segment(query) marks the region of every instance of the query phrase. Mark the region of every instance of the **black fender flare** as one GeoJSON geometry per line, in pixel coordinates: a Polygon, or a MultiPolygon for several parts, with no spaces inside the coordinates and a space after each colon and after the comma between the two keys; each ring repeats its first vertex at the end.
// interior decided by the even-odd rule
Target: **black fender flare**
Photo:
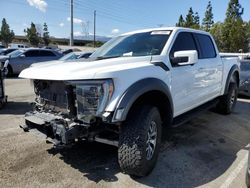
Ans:
{"type": "Polygon", "coordinates": [[[131,107],[138,98],[144,94],[151,91],[159,91],[165,94],[169,101],[171,110],[173,115],[173,103],[172,98],[169,87],[161,80],[156,78],[146,78],[141,80],[140,80],[131,85],[123,94],[118,103],[114,112],[113,120],[111,121],[116,122],[121,122],[125,120],[131,107]],[[123,109],[121,115],[118,116],[120,117],[116,119],[117,111],[121,109],[123,109]]]}
{"type": "MultiPolygon", "coordinates": [[[[224,94],[226,94],[228,90],[232,76],[236,73],[238,73],[238,76],[240,74],[240,70],[238,66],[239,65],[233,65],[230,70],[228,74],[228,75],[225,86],[224,94]]],[[[237,86],[239,86],[239,77],[237,81],[237,86]]]]}

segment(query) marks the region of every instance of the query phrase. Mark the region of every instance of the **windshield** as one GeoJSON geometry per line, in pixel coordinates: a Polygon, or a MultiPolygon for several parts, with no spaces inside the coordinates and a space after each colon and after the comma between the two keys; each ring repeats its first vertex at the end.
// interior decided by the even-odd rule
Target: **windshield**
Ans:
{"type": "Polygon", "coordinates": [[[240,67],[241,71],[250,71],[250,61],[246,62],[241,62],[240,67]]]}
{"type": "Polygon", "coordinates": [[[68,60],[72,60],[77,59],[77,57],[80,55],[76,55],[74,52],[70,52],[72,53],[67,54],[59,59],[60,60],[64,61],[68,60]]]}
{"type": "Polygon", "coordinates": [[[19,55],[23,53],[24,52],[20,50],[16,50],[8,54],[10,57],[15,58],[19,56],[19,55]]]}
{"type": "Polygon", "coordinates": [[[130,35],[119,36],[110,40],[91,55],[91,58],[107,58],[111,57],[130,56],[141,56],[156,55],[160,55],[169,37],[171,32],[169,31],[150,31],[152,32],[138,33],[130,35]]]}

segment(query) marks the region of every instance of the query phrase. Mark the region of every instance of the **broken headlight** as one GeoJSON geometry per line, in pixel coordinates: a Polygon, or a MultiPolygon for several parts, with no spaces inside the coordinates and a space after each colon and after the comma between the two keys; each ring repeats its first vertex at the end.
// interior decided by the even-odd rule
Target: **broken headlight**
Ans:
{"type": "Polygon", "coordinates": [[[112,80],[102,80],[100,81],[96,81],[84,82],[77,84],[76,85],[76,89],[77,109],[77,118],[81,120],[88,123],[93,122],[96,116],[100,116],[104,111],[112,95],[114,89],[112,80]]]}

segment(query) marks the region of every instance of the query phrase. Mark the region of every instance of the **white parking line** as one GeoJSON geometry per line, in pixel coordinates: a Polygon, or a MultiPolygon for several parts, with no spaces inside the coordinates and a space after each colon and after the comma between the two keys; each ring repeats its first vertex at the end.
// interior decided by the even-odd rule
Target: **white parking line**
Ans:
{"type": "Polygon", "coordinates": [[[220,187],[221,188],[228,188],[237,177],[243,168],[246,166],[248,158],[248,153],[246,153],[242,160],[239,163],[236,168],[232,171],[224,182],[220,187]]]}

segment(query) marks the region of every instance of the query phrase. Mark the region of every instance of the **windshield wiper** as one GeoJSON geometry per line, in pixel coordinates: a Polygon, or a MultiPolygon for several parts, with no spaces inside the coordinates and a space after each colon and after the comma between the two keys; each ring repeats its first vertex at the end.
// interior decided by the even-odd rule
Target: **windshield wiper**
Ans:
{"type": "Polygon", "coordinates": [[[96,58],[98,60],[107,59],[120,57],[122,56],[118,55],[116,56],[100,56],[96,58]]]}

